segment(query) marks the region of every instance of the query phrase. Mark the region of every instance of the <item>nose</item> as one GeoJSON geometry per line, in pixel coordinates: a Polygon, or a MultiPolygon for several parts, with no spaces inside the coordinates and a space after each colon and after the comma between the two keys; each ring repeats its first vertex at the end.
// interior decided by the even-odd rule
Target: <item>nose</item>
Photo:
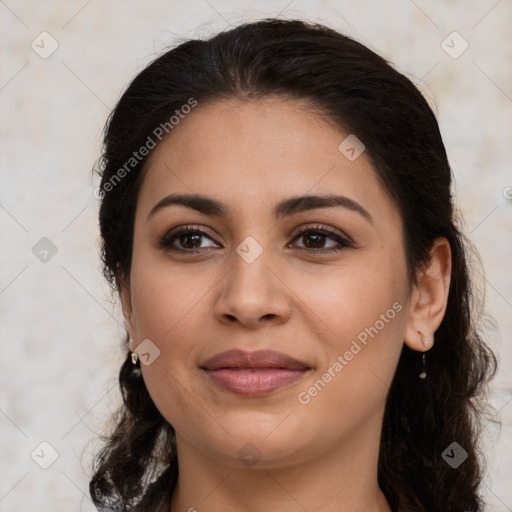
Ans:
{"type": "Polygon", "coordinates": [[[248,328],[265,327],[283,324],[290,318],[291,302],[287,293],[288,289],[282,279],[276,264],[263,252],[257,259],[251,262],[245,261],[238,253],[234,252],[229,260],[230,270],[221,281],[219,294],[214,305],[214,312],[219,322],[231,324],[236,323],[248,328]]]}

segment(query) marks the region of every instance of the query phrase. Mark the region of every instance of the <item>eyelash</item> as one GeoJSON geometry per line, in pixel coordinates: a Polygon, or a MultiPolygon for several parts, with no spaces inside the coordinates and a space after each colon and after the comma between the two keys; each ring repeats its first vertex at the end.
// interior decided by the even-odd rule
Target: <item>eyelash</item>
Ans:
{"type": "MultiPolygon", "coordinates": [[[[294,236],[292,242],[307,234],[315,233],[324,235],[332,239],[340,245],[326,249],[318,248],[297,247],[299,250],[316,254],[324,254],[336,252],[355,247],[349,239],[342,236],[338,233],[318,225],[307,225],[294,236]]],[[[172,246],[173,242],[180,236],[184,234],[198,234],[206,237],[216,243],[206,231],[199,227],[185,226],[173,232],[171,231],[160,238],[157,244],[158,248],[171,251],[185,253],[197,253],[206,248],[190,249],[181,249],[172,246]]]]}

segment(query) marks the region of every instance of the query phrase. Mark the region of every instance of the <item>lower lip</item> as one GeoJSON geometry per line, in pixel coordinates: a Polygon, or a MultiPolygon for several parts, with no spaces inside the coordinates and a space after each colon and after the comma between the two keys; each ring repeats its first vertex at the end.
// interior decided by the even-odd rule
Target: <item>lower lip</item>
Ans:
{"type": "Polygon", "coordinates": [[[227,390],[236,394],[251,396],[256,396],[266,394],[293,383],[299,380],[308,370],[266,369],[253,369],[255,370],[243,369],[238,370],[232,369],[219,369],[217,370],[205,370],[214,383],[227,390]]]}

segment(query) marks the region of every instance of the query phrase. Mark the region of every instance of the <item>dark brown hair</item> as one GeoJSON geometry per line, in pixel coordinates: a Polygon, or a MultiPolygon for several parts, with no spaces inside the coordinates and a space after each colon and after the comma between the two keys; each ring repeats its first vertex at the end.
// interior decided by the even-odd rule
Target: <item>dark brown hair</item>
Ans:
{"type": "MultiPolygon", "coordinates": [[[[427,262],[434,239],[446,236],[452,250],[452,273],[446,314],[436,334],[436,342],[427,355],[428,379],[417,379],[422,366],[419,353],[404,346],[387,399],[379,454],[378,481],[393,510],[410,511],[481,512],[483,505],[478,493],[483,474],[483,458],[478,447],[486,387],[496,370],[496,358],[483,339],[477,323],[481,310],[469,275],[468,252],[472,247],[457,226],[458,217],[451,194],[452,174],[434,113],[413,83],[381,57],[357,41],[324,26],[295,20],[268,19],[235,27],[206,40],[188,40],[152,61],[132,82],[110,116],[105,131],[103,153],[99,161],[101,207],[99,215],[104,273],[114,291],[130,277],[134,219],[138,193],[145,173],[147,156],[126,167],[126,163],[171,116],[192,98],[200,105],[213,100],[239,98],[254,100],[270,95],[310,101],[319,113],[347,133],[354,133],[364,144],[380,181],[399,207],[404,225],[404,243],[410,282],[427,262]],[[443,451],[455,440],[469,456],[456,470],[442,459],[443,451]]],[[[119,382],[124,402],[115,419],[115,427],[96,459],[89,490],[96,506],[119,510],[154,510],[168,506],[178,475],[174,428],[160,415],[147,390],[139,370],[131,364],[127,347],[127,358],[120,370],[119,382]]]]}

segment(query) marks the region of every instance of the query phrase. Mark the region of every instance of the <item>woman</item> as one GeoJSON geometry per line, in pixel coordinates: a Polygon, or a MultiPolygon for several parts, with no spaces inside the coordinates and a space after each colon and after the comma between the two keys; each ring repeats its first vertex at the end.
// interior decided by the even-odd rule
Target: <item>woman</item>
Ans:
{"type": "Polygon", "coordinates": [[[127,356],[119,375],[124,402],[111,435],[97,458],[89,490],[98,509],[184,511],[481,511],[479,491],[483,468],[477,449],[482,396],[497,367],[495,357],[476,329],[466,241],[456,226],[456,213],[451,194],[451,172],[435,116],[414,84],[365,46],[328,28],[299,21],[265,20],[240,26],[205,41],[187,41],[156,59],[133,80],[108,120],[100,169],[100,225],[105,276],[120,295],[127,331],[127,356]]]}

